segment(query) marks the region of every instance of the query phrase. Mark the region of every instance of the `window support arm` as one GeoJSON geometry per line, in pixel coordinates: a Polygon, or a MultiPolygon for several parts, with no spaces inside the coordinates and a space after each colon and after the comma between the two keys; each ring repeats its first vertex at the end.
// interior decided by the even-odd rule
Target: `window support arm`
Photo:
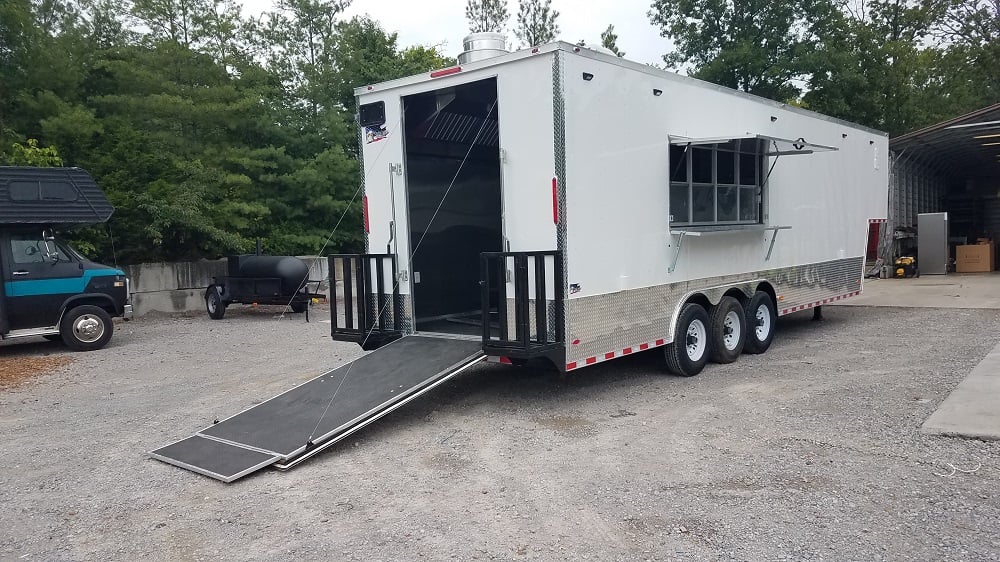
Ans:
{"type": "Polygon", "coordinates": [[[791,229],[791,226],[773,226],[765,228],[766,231],[771,231],[771,237],[769,247],[767,253],[765,257],[765,261],[769,261],[774,247],[778,231],[783,230],[791,229]]]}
{"type": "Polygon", "coordinates": [[[780,157],[781,153],[777,151],[777,144],[778,143],[774,142],[775,150],[776,150],[776,154],[766,175],[761,183],[761,189],[763,189],[763,186],[766,185],[768,180],[776,165],[777,161],[780,157]]]}
{"type": "Polygon", "coordinates": [[[676,268],[676,266],[682,246],[684,238],[687,236],[701,236],[701,232],[694,232],[681,230],[679,231],[671,231],[671,234],[677,236],[676,245],[671,262],[667,271],[669,273],[673,273],[676,268]]]}

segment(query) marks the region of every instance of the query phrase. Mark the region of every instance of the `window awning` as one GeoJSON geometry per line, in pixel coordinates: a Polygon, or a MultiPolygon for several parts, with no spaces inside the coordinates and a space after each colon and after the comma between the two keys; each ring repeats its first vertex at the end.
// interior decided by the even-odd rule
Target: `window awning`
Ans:
{"type": "Polygon", "coordinates": [[[840,150],[837,148],[808,142],[801,138],[795,140],[778,138],[765,135],[744,134],[727,137],[691,138],[674,136],[670,136],[670,144],[677,146],[688,146],[722,144],[738,140],[761,140],[767,148],[763,155],[770,156],[805,154],[811,154],[815,152],[823,152],[840,150]]]}

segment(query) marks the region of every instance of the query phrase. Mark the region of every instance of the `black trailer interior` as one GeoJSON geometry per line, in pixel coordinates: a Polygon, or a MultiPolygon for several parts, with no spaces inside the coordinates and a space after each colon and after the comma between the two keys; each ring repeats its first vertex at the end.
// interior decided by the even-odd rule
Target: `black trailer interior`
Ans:
{"type": "Polygon", "coordinates": [[[479,260],[482,253],[503,251],[500,153],[496,78],[491,78],[457,86],[404,97],[406,180],[413,270],[413,301],[417,331],[478,334],[481,305],[479,260]]]}

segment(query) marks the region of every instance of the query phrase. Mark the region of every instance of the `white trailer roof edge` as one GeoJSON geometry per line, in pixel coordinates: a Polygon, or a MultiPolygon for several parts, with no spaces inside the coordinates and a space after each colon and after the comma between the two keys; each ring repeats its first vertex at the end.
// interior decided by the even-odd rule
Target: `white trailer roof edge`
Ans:
{"type": "Polygon", "coordinates": [[[853,129],[888,138],[888,133],[877,129],[842,119],[737,90],[695,78],[663,70],[658,68],[560,41],[529,49],[522,50],[472,63],[355,88],[355,95],[359,97],[371,93],[382,92],[435,80],[440,77],[452,76],[460,71],[446,72],[454,67],[462,72],[476,70],[510,63],[528,58],[560,51],[565,52],[634,70],[656,77],[718,91],[752,100],[776,108],[842,125],[853,129]]]}

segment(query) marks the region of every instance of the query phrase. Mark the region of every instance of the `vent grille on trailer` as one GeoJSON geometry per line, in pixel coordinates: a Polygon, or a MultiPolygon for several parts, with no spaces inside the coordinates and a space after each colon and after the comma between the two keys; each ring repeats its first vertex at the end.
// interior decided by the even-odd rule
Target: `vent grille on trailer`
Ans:
{"type": "Polygon", "coordinates": [[[455,142],[470,145],[479,133],[476,145],[487,146],[499,146],[499,131],[498,122],[494,120],[484,120],[484,118],[455,113],[440,112],[433,119],[427,128],[424,138],[431,140],[446,142],[455,142]],[[482,129],[482,133],[478,132],[482,129]]]}

